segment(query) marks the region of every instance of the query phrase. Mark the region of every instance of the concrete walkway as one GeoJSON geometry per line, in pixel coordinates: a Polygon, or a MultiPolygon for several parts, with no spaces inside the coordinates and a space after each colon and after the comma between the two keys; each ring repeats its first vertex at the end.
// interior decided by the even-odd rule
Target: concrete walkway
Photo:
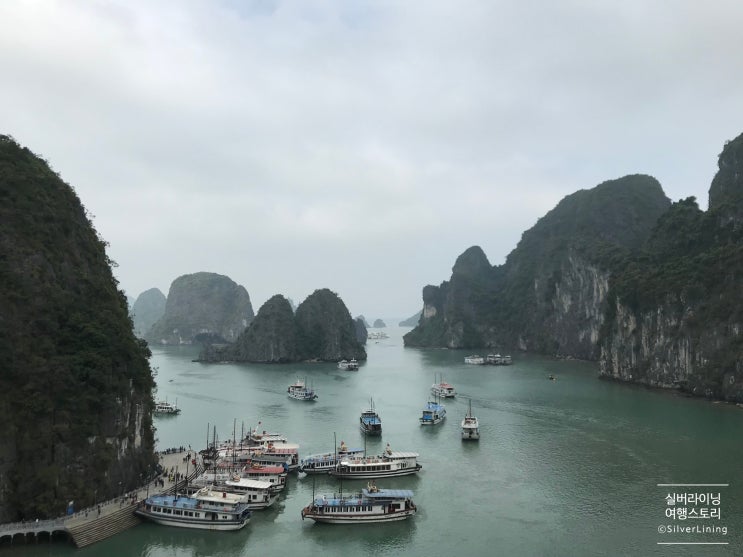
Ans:
{"type": "Polygon", "coordinates": [[[196,466],[188,459],[189,451],[182,452],[169,452],[160,454],[160,463],[164,470],[163,474],[148,484],[114,499],[101,502],[93,507],[81,510],[71,515],[52,520],[4,524],[0,525],[0,538],[10,537],[11,542],[21,535],[25,540],[42,536],[51,538],[54,534],[63,532],[69,535],[78,547],[104,539],[140,522],[133,514],[136,504],[150,495],[161,493],[172,493],[177,489],[182,489],[185,483],[186,474],[190,479],[203,472],[203,466],[197,451],[190,451],[191,459],[196,459],[196,466]],[[181,476],[180,482],[175,481],[176,474],[181,476]],[[92,540],[81,544],[81,539],[92,540]]]}

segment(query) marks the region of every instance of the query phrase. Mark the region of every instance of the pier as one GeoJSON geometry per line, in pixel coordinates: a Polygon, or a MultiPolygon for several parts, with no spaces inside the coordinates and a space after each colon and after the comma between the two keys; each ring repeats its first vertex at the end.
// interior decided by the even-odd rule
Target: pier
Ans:
{"type": "Polygon", "coordinates": [[[70,539],[77,548],[84,547],[124,531],[140,523],[140,519],[134,514],[137,504],[150,495],[173,493],[184,488],[187,482],[203,472],[203,466],[197,451],[160,452],[160,463],[163,468],[163,474],[144,486],[110,500],[98,503],[93,507],[81,510],[73,514],[55,519],[18,522],[0,525],[0,542],[14,544],[70,539]],[[188,477],[178,481],[165,479],[172,469],[183,475],[188,471],[188,477]],[[188,462],[187,456],[189,452],[197,461],[195,466],[188,462]],[[159,484],[162,477],[164,485],[159,484]]]}

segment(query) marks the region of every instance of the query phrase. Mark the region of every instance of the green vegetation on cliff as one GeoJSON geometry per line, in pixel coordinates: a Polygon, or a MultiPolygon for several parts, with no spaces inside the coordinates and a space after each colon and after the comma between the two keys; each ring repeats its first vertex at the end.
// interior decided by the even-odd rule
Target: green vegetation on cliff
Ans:
{"type": "Polygon", "coordinates": [[[78,507],[109,497],[134,486],[155,462],[151,413],[153,381],[147,345],[134,337],[125,298],[111,272],[104,243],[96,233],[74,191],[55,174],[45,162],[7,136],[0,136],[0,419],[3,425],[0,436],[0,522],[63,515],[67,502],[73,499],[78,507]]]}
{"type": "Polygon", "coordinates": [[[358,338],[357,324],[351,317],[343,301],[334,293],[327,289],[320,289],[311,294],[297,309],[294,314],[287,299],[280,295],[274,296],[261,307],[258,314],[234,345],[207,345],[202,351],[200,359],[204,361],[241,361],[277,363],[312,360],[323,361],[337,361],[344,358],[367,359],[364,345],[366,334],[362,340],[358,338]]]}
{"type": "Polygon", "coordinates": [[[234,342],[255,316],[247,290],[226,276],[207,272],[199,272],[177,277],[171,285],[162,317],[155,323],[145,337],[150,343],[175,344],[198,342],[203,338],[224,342],[234,342]]]}
{"type": "MultiPolygon", "coordinates": [[[[570,275],[576,267],[588,263],[604,269],[620,268],[630,254],[638,249],[649,235],[659,216],[665,212],[670,204],[656,179],[643,175],[633,175],[603,183],[589,190],[582,190],[568,196],[527,231],[502,266],[491,267],[479,246],[471,247],[460,256],[454,266],[451,279],[437,287],[428,285],[423,290],[424,315],[417,327],[404,337],[407,346],[445,346],[449,347],[510,349],[518,347],[544,353],[561,354],[579,350],[581,357],[596,357],[595,348],[570,346],[576,341],[560,335],[556,328],[559,317],[557,295],[577,306],[570,275]]],[[[576,314],[570,320],[580,319],[576,314]]]]}

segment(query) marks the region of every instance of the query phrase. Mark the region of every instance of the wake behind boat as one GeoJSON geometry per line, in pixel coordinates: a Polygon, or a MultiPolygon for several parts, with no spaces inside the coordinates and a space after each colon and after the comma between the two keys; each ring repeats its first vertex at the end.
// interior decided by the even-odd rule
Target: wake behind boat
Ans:
{"type": "Polygon", "coordinates": [[[223,492],[213,492],[208,488],[203,488],[191,496],[175,495],[154,495],[141,502],[135,511],[138,516],[148,519],[158,524],[186,528],[226,531],[231,530],[238,530],[244,527],[250,519],[251,511],[239,495],[223,492]]]}
{"type": "Polygon", "coordinates": [[[358,494],[346,496],[334,494],[314,498],[311,504],[301,510],[302,519],[309,518],[315,521],[333,524],[371,523],[398,521],[406,519],[414,515],[417,511],[417,506],[412,502],[413,492],[409,490],[380,489],[371,483],[358,494]]]}

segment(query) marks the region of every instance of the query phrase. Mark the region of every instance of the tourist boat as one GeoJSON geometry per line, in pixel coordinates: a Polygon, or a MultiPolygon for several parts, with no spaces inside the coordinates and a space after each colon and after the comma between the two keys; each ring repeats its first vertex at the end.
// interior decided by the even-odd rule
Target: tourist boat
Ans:
{"type": "Polygon", "coordinates": [[[481,356],[477,355],[469,355],[464,358],[464,363],[467,364],[482,365],[485,363],[485,359],[481,356]]]}
{"type": "Polygon", "coordinates": [[[509,355],[502,355],[495,353],[497,354],[488,354],[486,357],[486,363],[493,365],[508,365],[512,364],[512,357],[509,355]]]}
{"type": "Polygon", "coordinates": [[[318,522],[337,524],[372,523],[398,521],[406,519],[414,515],[418,509],[412,500],[413,492],[409,490],[381,489],[370,483],[358,494],[344,496],[336,494],[313,498],[312,503],[301,510],[302,519],[308,518],[318,522]]]}
{"type": "Polygon", "coordinates": [[[264,509],[271,506],[277,500],[279,493],[270,482],[241,477],[239,474],[234,474],[232,478],[224,482],[224,487],[220,486],[225,492],[237,494],[241,496],[243,501],[252,510],[264,509]]]}
{"type": "Polygon", "coordinates": [[[284,489],[286,484],[287,468],[289,467],[270,465],[263,465],[256,462],[251,462],[239,472],[242,477],[263,481],[271,483],[276,491],[280,491],[284,489]]]}
{"type": "Polygon", "coordinates": [[[289,397],[294,399],[308,401],[312,401],[318,398],[318,397],[313,388],[307,387],[305,381],[297,380],[294,384],[290,385],[287,390],[289,397]]]}
{"type": "Polygon", "coordinates": [[[480,436],[478,418],[472,415],[471,400],[469,402],[469,408],[467,413],[461,423],[461,435],[463,440],[479,440],[480,436]]]}
{"type": "Polygon", "coordinates": [[[340,461],[347,457],[362,456],[365,451],[361,448],[349,449],[342,440],[336,452],[321,453],[310,455],[301,460],[298,471],[310,474],[328,473],[334,469],[340,461]]]}
{"type": "Polygon", "coordinates": [[[241,501],[241,496],[231,493],[223,492],[214,492],[209,486],[199,490],[190,496],[178,495],[154,495],[141,502],[135,511],[137,515],[162,525],[186,528],[224,531],[241,529],[249,522],[251,514],[247,504],[241,501]]]}
{"type": "Polygon", "coordinates": [[[343,370],[352,371],[357,371],[359,368],[359,364],[357,360],[355,359],[348,360],[344,359],[338,362],[338,368],[343,370]]]}
{"type": "Polygon", "coordinates": [[[155,406],[154,413],[160,415],[174,415],[180,413],[181,409],[176,406],[178,405],[164,401],[158,401],[155,406]]]}
{"type": "Polygon", "coordinates": [[[374,407],[373,398],[370,402],[370,407],[362,412],[360,416],[360,430],[366,435],[372,435],[377,436],[382,434],[382,428],[381,419],[374,407]]]}
{"type": "Polygon", "coordinates": [[[417,473],[422,467],[417,461],[418,453],[410,452],[393,452],[388,444],[385,451],[382,455],[370,457],[346,457],[328,474],[332,476],[345,479],[369,479],[400,476],[417,473]]]}
{"type": "Polygon", "coordinates": [[[455,397],[456,393],[455,388],[450,384],[446,382],[442,378],[441,382],[435,383],[431,386],[431,392],[434,396],[442,398],[448,398],[455,397]]]}
{"type": "Polygon", "coordinates": [[[419,419],[420,425],[436,425],[445,419],[446,415],[446,407],[438,402],[428,401],[423,409],[421,417],[419,419]]]}

